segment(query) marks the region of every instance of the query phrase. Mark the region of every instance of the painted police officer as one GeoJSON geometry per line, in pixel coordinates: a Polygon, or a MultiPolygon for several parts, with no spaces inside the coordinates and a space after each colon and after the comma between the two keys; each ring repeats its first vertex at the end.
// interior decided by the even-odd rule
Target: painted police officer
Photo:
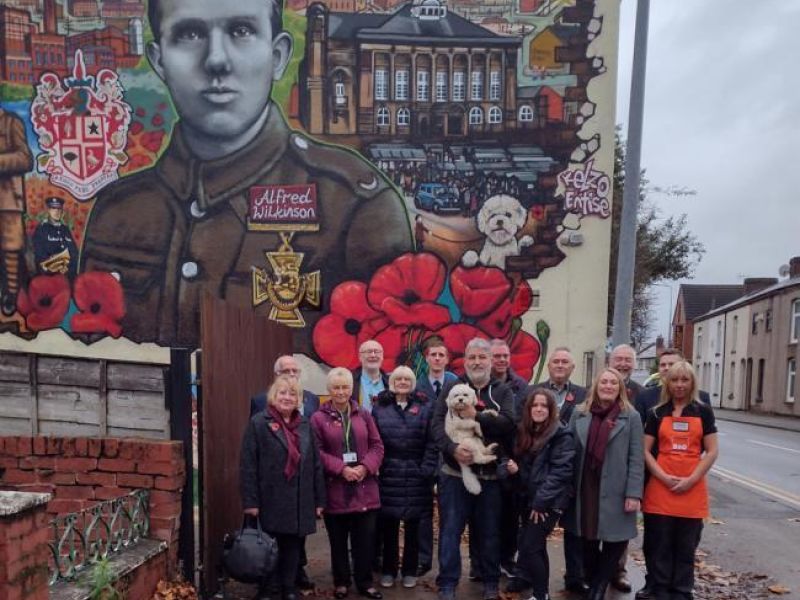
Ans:
{"type": "Polygon", "coordinates": [[[37,272],[51,274],[58,273],[66,275],[71,279],[76,275],[78,260],[78,250],[69,227],[64,222],[64,200],[58,197],[48,197],[45,202],[47,210],[47,218],[36,227],[32,238],[36,268],[37,272]]]}
{"type": "MultiPolygon", "coordinates": [[[[203,289],[238,304],[257,304],[253,272],[269,265],[264,253],[296,254],[296,260],[289,262],[301,282],[303,273],[313,272],[326,300],[337,283],[346,279],[366,279],[376,268],[412,247],[411,232],[402,199],[377,170],[351,152],[322,144],[290,129],[279,107],[269,99],[273,83],[283,75],[292,52],[292,38],[283,30],[280,0],[239,0],[227,3],[216,0],[152,0],[147,8],[155,40],[147,47],[150,64],[167,85],[180,118],[169,145],[156,166],[112,184],[100,194],[90,216],[81,258],[82,269],[118,272],[126,297],[127,314],[123,322],[123,335],[137,341],[154,341],[162,344],[196,346],[198,342],[198,309],[203,289]],[[263,211],[276,217],[254,220],[253,201],[273,197],[304,199],[303,211],[263,211]],[[296,220],[282,218],[294,214],[303,215],[296,220]]],[[[305,311],[307,328],[297,340],[299,349],[310,350],[310,329],[319,312],[305,311]]],[[[267,301],[258,308],[276,308],[267,301]]]]}

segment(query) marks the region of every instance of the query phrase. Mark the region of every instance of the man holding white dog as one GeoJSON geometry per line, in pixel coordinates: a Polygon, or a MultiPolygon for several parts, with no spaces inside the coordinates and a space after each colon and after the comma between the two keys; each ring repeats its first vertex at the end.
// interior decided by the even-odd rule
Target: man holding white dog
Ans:
{"type": "Polygon", "coordinates": [[[445,430],[445,419],[449,410],[446,400],[451,388],[458,383],[465,383],[474,390],[478,400],[476,406],[464,406],[455,417],[463,419],[474,419],[479,423],[486,446],[497,442],[500,452],[511,445],[514,431],[513,395],[509,387],[491,377],[491,348],[488,341],[475,337],[466,346],[464,357],[465,376],[442,390],[436,402],[432,425],[432,433],[444,459],[438,481],[438,491],[440,522],[439,549],[439,573],[436,581],[440,600],[454,600],[461,570],[460,540],[467,522],[471,521],[475,528],[470,533],[476,537],[480,550],[480,571],[484,584],[483,600],[496,600],[499,596],[498,586],[500,577],[500,528],[502,508],[501,490],[497,475],[497,461],[475,466],[473,453],[463,445],[452,442],[445,430]],[[470,465],[480,482],[480,493],[473,495],[465,487],[461,472],[461,465],[470,465]]]}

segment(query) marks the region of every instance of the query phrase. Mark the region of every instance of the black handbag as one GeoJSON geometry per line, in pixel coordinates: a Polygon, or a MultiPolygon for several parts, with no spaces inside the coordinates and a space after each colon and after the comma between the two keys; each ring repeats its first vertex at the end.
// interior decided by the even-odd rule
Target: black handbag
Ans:
{"type": "Polygon", "coordinates": [[[255,516],[256,527],[247,526],[247,516],[245,516],[240,530],[234,534],[226,534],[224,541],[222,563],[227,574],[236,580],[245,583],[257,583],[268,577],[276,567],[278,556],[278,542],[261,528],[260,520],[255,516]]]}

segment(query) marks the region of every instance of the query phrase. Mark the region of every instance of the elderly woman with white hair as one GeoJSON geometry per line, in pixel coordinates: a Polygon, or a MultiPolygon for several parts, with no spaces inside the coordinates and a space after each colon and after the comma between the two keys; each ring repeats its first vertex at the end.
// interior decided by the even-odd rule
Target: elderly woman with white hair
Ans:
{"type": "Polygon", "coordinates": [[[418,536],[420,519],[428,512],[432,511],[432,481],[437,469],[438,450],[430,434],[432,407],[425,395],[416,391],[416,378],[412,370],[405,366],[397,366],[388,377],[389,388],[377,397],[372,413],[384,445],[384,458],[379,478],[381,505],[379,521],[383,542],[383,553],[381,587],[393,587],[399,566],[399,525],[404,522],[404,540],[401,573],[403,587],[415,588],[419,551],[418,536]]]}
{"type": "Polygon", "coordinates": [[[348,539],[352,551],[353,577],[359,595],[377,600],[383,597],[373,585],[371,567],[374,545],[377,515],[380,504],[377,475],[384,455],[383,445],[373,419],[368,411],[360,407],[353,397],[353,377],[349,370],[338,367],[329,372],[327,382],[330,401],[323,404],[311,418],[311,425],[316,437],[326,482],[327,500],[324,516],[330,544],[335,598],[340,599],[347,597],[351,580],[350,562],[348,558],[348,539]]]}

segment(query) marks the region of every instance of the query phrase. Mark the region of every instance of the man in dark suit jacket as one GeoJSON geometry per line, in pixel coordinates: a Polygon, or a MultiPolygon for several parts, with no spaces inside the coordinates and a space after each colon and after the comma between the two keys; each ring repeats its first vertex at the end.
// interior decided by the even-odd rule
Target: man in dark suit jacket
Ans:
{"type": "MultiPolygon", "coordinates": [[[[294,379],[299,384],[302,370],[294,357],[290,355],[282,355],[275,361],[274,372],[276,376],[283,375],[294,379]]],[[[315,586],[306,573],[307,557],[305,549],[305,540],[303,542],[296,580],[297,587],[302,590],[314,590],[315,586]]],[[[299,408],[302,415],[308,420],[319,407],[320,401],[318,396],[307,390],[303,390],[303,401],[299,408]]],[[[251,398],[250,403],[250,417],[266,409],[267,393],[263,392],[251,398]]]]}
{"type": "MultiPolygon", "coordinates": [[[[548,389],[555,393],[559,404],[559,416],[562,423],[568,424],[575,407],[583,402],[586,396],[586,389],[571,382],[570,377],[576,365],[569,349],[565,347],[558,347],[552,353],[547,363],[548,375],[548,380],[530,387],[548,389]]],[[[564,530],[564,538],[565,573],[564,578],[566,589],[573,592],[586,594],[589,588],[584,579],[582,542],[580,538],[564,530]]]]}

